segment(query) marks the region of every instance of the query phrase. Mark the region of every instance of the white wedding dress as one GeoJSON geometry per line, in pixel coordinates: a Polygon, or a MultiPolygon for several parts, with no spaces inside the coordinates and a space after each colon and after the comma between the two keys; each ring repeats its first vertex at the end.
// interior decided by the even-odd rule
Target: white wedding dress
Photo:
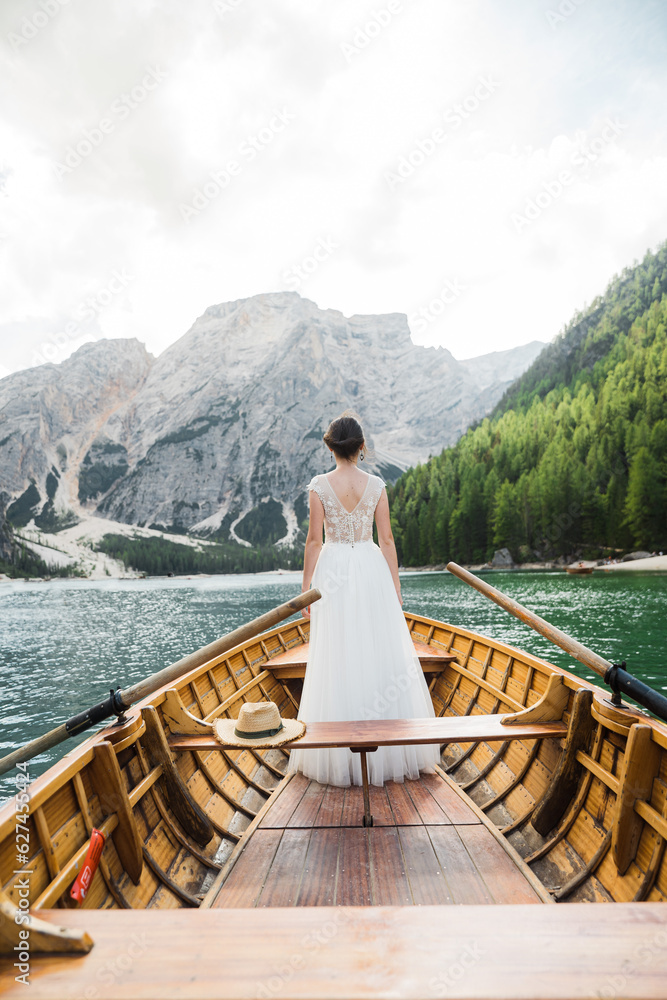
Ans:
{"type": "MultiPolygon", "coordinates": [[[[364,493],[351,513],[344,508],[325,474],[313,478],[307,489],[316,491],[324,507],[325,540],[312,579],[312,586],[321,591],[323,597],[312,605],[309,653],[298,718],[306,722],[435,717],[420,661],[416,655],[387,562],[372,537],[375,510],[385,484],[381,478],[369,474],[364,493]]],[[[377,785],[419,776],[419,771],[432,773],[440,755],[436,745],[382,747],[367,756],[370,783],[377,785]]],[[[360,759],[347,748],[291,751],[288,768],[323,783],[344,786],[361,783],[360,759]]]]}

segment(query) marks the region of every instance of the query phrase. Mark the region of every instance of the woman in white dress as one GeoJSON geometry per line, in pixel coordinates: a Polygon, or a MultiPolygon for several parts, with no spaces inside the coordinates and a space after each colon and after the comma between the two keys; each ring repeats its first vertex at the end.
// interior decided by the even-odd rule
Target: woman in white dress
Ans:
{"type": "MultiPolygon", "coordinates": [[[[357,468],[365,446],[362,428],[355,418],[345,415],[332,422],[323,438],[336,460],[336,470],[316,477],[309,483],[310,519],[304,559],[303,592],[315,586],[323,597],[303,613],[311,618],[309,654],[298,718],[306,722],[434,717],[429,691],[401,609],[402,601],[396,551],[390,524],[388,500],[383,480],[357,468]],[[379,546],[372,540],[373,520],[377,526],[379,546]],[[327,540],[322,544],[323,526],[327,540]]],[[[360,756],[345,748],[291,751],[288,771],[299,771],[321,783],[339,785],[361,784],[360,756]]],[[[374,784],[419,777],[419,772],[432,773],[440,755],[436,746],[381,747],[368,756],[369,781],[374,784]]]]}

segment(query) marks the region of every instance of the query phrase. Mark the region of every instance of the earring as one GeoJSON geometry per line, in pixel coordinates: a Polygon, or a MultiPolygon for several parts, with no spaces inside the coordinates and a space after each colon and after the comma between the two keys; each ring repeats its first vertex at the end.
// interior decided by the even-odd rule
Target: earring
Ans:
{"type": "Polygon", "coordinates": [[[364,462],[364,455],[362,451],[360,454],[360,461],[364,462]]]}

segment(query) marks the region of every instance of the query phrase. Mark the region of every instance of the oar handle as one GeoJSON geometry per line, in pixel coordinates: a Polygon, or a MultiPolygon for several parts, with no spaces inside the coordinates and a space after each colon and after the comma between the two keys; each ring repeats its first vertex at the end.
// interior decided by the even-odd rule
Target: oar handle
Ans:
{"type": "Polygon", "coordinates": [[[176,680],[185,673],[263,632],[321,598],[321,592],[313,588],[244,625],[129,688],[122,691],[111,692],[109,699],[81,713],[49,732],[26,744],[0,760],[0,775],[10,770],[18,764],[33,758],[84,730],[144,698],[166,685],[176,680]]]}
{"type": "Polygon", "coordinates": [[[230,650],[236,646],[266,630],[319,599],[322,595],[317,589],[313,588],[216,640],[206,646],[132,686],[120,692],[120,700],[125,708],[139,701],[193,669],[230,650]]]}
{"type": "Polygon", "coordinates": [[[0,775],[5,773],[17,766],[43,753],[67,739],[70,735],[64,723],[55,729],[33,740],[4,757],[0,761],[0,775]]]}
{"type": "Polygon", "coordinates": [[[557,645],[578,661],[589,667],[604,679],[613,666],[613,664],[559,629],[535,614],[454,562],[449,562],[446,567],[449,572],[468,584],[511,614],[557,645]]]}

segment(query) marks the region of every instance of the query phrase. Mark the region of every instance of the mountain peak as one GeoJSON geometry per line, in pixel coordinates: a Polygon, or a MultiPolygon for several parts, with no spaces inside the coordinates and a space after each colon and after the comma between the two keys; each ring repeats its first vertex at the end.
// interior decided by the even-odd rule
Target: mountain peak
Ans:
{"type": "Polygon", "coordinates": [[[96,341],[81,348],[65,363],[26,373],[20,401],[0,395],[0,469],[15,499],[32,485],[39,491],[38,515],[46,496],[81,515],[95,513],[124,523],[206,530],[250,542],[293,539],[307,510],[306,483],[329,464],[321,436],[330,420],[349,407],[359,413],[376,457],[372,468],[392,482],[401,471],[454,443],[465,429],[488,412],[511,381],[534,359],[534,348],[503,353],[502,364],[458,362],[448,353],[412,343],[406,314],[344,316],[340,311],[321,308],[295,291],[265,293],[208,307],[181,338],[154,360],[137,340],[96,341]],[[49,393],[41,392],[46,368],[57,373],[48,377],[49,393]]]}

